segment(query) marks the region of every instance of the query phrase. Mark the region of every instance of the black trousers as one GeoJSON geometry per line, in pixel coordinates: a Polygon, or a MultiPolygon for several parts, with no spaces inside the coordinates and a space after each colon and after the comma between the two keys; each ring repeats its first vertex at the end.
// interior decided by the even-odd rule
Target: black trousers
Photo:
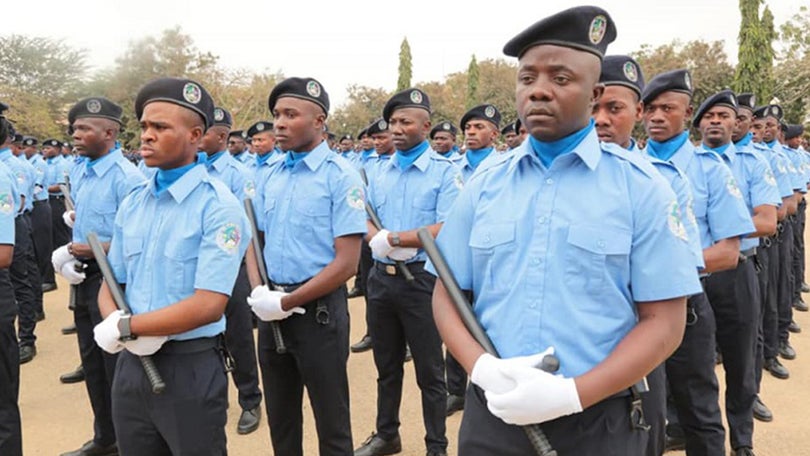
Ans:
{"type": "Polygon", "coordinates": [[[14,324],[17,313],[17,308],[8,269],[0,269],[0,386],[0,429],[0,454],[7,456],[22,456],[21,420],[18,402],[20,381],[19,350],[14,324]]]}
{"type": "Polygon", "coordinates": [[[804,281],[804,259],[805,261],[804,233],[806,218],[806,200],[802,198],[797,212],[794,217],[793,224],[793,239],[794,255],[792,264],[794,277],[793,288],[793,302],[801,299],[801,286],[804,281]]]}
{"type": "MultiPolygon", "coordinates": [[[[52,238],[52,212],[48,200],[34,201],[31,216],[32,235],[37,267],[40,277],[40,283],[55,283],[54,273],[51,261],[51,255],[54,249],[52,238]]],[[[41,301],[39,301],[40,306],[37,310],[42,312],[41,301]]]]}
{"type": "Polygon", "coordinates": [[[778,338],[779,342],[784,342],[788,340],[790,334],[788,328],[792,319],[793,310],[792,306],[794,295],[794,276],[792,264],[794,255],[793,226],[790,222],[785,221],[780,224],[782,231],[779,235],[779,246],[780,266],[778,279],[777,300],[778,322],[778,338]]]}
{"type": "Polygon", "coordinates": [[[404,373],[403,366],[406,343],[410,347],[413,358],[417,383],[421,391],[423,419],[426,431],[425,442],[428,451],[443,451],[447,448],[446,427],[446,387],[444,379],[444,363],[441,340],[432,315],[431,298],[436,278],[417,266],[411,268],[415,280],[409,284],[401,275],[391,276],[375,267],[371,270],[368,284],[370,333],[374,341],[373,352],[375,365],[378,373],[376,429],[381,438],[388,440],[398,436],[400,423],[399,418],[404,373]]]}
{"type": "Polygon", "coordinates": [[[349,402],[348,376],[346,367],[349,353],[349,321],[346,286],[342,286],[331,293],[305,305],[306,315],[295,314],[280,322],[287,353],[277,354],[269,322],[259,321],[258,353],[265,395],[265,403],[274,453],[280,455],[303,456],[303,416],[302,405],[304,386],[307,391],[314,416],[319,443],[320,456],[341,455],[351,455],[353,451],[349,402]]]}
{"type": "Polygon", "coordinates": [[[75,300],[74,321],[77,331],[77,337],[82,365],[85,375],[85,385],[93,412],[94,420],[93,426],[94,432],[93,440],[97,443],[104,446],[112,444],[116,441],[115,431],[113,423],[111,391],[113,383],[116,362],[118,355],[112,355],[102,350],[96,343],[94,339],[94,327],[102,321],[97,299],[102,278],[99,272],[92,274],[87,274],[87,278],[81,284],[72,286],[75,300]]]}
{"type": "Polygon", "coordinates": [[[678,420],[685,436],[687,456],[711,456],[725,454],[725,435],[719,403],[719,388],[714,369],[715,365],[716,329],[714,314],[704,293],[689,297],[687,304],[689,309],[693,309],[697,318],[693,324],[687,325],[681,344],[672,356],[665,363],[667,380],[678,420]]]}
{"type": "Polygon", "coordinates": [[[649,391],[643,394],[642,401],[642,407],[645,419],[650,428],[648,432],[649,436],[647,440],[646,450],[641,454],[648,456],[659,456],[663,454],[665,446],[666,438],[667,393],[665,364],[661,364],[648,375],[647,380],[649,391]]]}
{"type": "Polygon", "coordinates": [[[259,387],[258,370],[255,345],[252,322],[252,313],[246,301],[251,291],[244,262],[240,267],[232,293],[227,303],[225,311],[226,320],[225,343],[234,361],[234,365],[231,374],[238,391],[238,399],[240,406],[243,410],[250,410],[260,405],[262,397],[259,387]]]}
{"type": "Polygon", "coordinates": [[[160,395],[153,394],[148,380],[138,357],[125,350],[119,354],[112,391],[112,411],[118,439],[118,447],[121,455],[146,456],[208,455],[217,456],[227,455],[225,426],[227,419],[228,395],[228,381],[219,347],[189,352],[169,352],[168,345],[177,342],[169,342],[151,357],[166,384],[166,390],[160,395]]]}
{"type": "Polygon", "coordinates": [[[447,351],[445,361],[446,381],[448,394],[464,397],[467,386],[467,373],[457,360],[452,355],[449,351],[447,351]]]}
{"type": "Polygon", "coordinates": [[[361,252],[357,276],[355,280],[355,287],[363,291],[363,298],[366,304],[365,309],[366,335],[369,335],[369,313],[368,309],[369,303],[367,288],[370,272],[374,262],[371,249],[368,243],[364,239],[361,246],[361,252]]]}
{"type": "Polygon", "coordinates": [[[35,331],[36,325],[37,300],[39,300],[41,309],[42,293],[36,263],[28,218],[24,215],[18,215],[15,220],[15,239],[14,254],[11,266],[9,270],[11,281],[18,306],[18,336],[20,346],[34,346],[36,341],[35,331]]]}
{"type": "MultiPolygon", "coordinates": [[[[605,400],[577,414],[564,417],[542,424],[543,429],[551,444],[559,456],[583,456],[587,455],[618,456],[643,455],[647,444],[648,433],[642,430],[633,429],[629,423],[629,397],[605,400]]],[[[536,454],[525,433],[521,427],[506,424],[488,411],[482,390],[471,384],[466,394],[465,409],[459,433],[459,456],[531,456],[536,454]]]]}
{"type": "Polygon", "coordinates": [[[49,196],[49,202],[51,207],[52,243],[54,249],[67,244],[72,240],[72,229],[65,224],[62,217],[63,214],[66,210],[64,203],[64,197],[60,196],[49,196]]]}
{"type": "Polygon", "coordinates": [[[758,335],[758,340],[755,364],[755,374],[759,392],[763,371],[764,360],[777,357],[778,350],[778,322],[777,299],[779,264],[779,250],[778,241],[774,236],[763,240],[757,252],[757,261],[761,269],[758,273],[760,287],[761,307],[758,335]]]}
{"type": "Polygon", "coordinates": [[[759,311],[759,284],[756,275],[754,261],[750,258],[740,262],[735,269],[712,274],[706,281],[706,293],[715,315],[717,330],[717,342],[723,357],[723,364],[726,374],[726,389],[725,400],[731,448],[753,447],[753,406],[757,393],[755,373],[755,358],[759,311]]]}

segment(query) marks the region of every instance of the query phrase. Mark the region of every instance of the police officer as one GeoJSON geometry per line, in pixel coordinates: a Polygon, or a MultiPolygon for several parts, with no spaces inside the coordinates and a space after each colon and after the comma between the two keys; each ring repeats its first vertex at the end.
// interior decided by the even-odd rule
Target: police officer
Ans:
{"type": "Polygon", "coordinates": [[[223,360],[221,334],[226,328],[224,311],[250,237],[243,209],[229,189],[217,179],[211,177],[197,155],[202,137],[214,120],[214,104],[208,92],[193,80],[175,78],[158,78],[142,87],[135,100],[135,113],[140,122],[142,154],[148,166],[157,168],[155,177],[136,187],[120,207],[116,217],[108,256],[116,280],[124,285],[132,316],[117,310],[106,285],[102,286],[98,303],[106,319],[95,328],[95,341],[107,352],[120,352],[113,385],[113,415],[121,454],[226,454],[227,381],[223,360]],[[166,384],[166,390],[160,395],[153,395],[138,356],[150,355],[166,384]]]}
{"type": "Polygon", "coordinates": [[[88,160],[70,189],[76,207],[72,242],[59,247],[52,254],[53,269],[71,284],[75,303],[74,316],[80,355],[85,376],[85,384],[94,416],[94,437],[79,449],[62,454],[66,456],[112,455],[118,453],[111,409],[111,390],[117,357],[102,351],[94,342],[93,328],[103,320],[99,307],[98,295],[102,280],[98,265],[87,241],[88,232],[96,232],[102,242],[108,243],[113,233],[113,226],[116,212],[125,198],[133,188],[144,180],[143,176],[115,145],[121,125],[122,108],[104,97],[91,97],[79,101],[69,110],[68,117],[77,150],[88,160]]]}
{"type": "Polygon", "coordinates": [[[347,371],[349,324],[345,282],[356,273],[362,236],[365,232],[364,191],[360,177],[348,162],[332,153],[323,139],[322,133],[329,109],[329,96],[316,79],[293,77],[283,81],[270,92],[268,103],[274,118],[274,130],[285,155],[268,166],[258,185],[259,227],[264,230],[266,244],[263,252],[271,285],[254,288],[248,301],[259,318],[259,359],[266,396],[266,407],[274,454],[295,456],[303,454],[302,397],[306,386],[315,418],[321,455],[345,455],[351,453],[352,445],[347,371]],[[277,353],[269,322],[278,321],[287,349],[287,353],[277,353]]]}
{"type": "Polygon", "coordinates": [[[370,160],[372,155],[375,151],[373,140],[369,131],[370,126],[366,126],[358,135],[360,146],[360,151],[357,155],[356,161],[356,165],[358,168],[362,167],[366,162],[370,160]]]}
{"type": "Polygon", "coordinates": [[[517,148],[520,144],[520,138],[519,133],[516,129],[517,122],[512,122],[502,128],[500,133],[504,140],[507,147],[507,151],[517,148]]]}
{"type": "Polygon", "coordinates": [[[450,121],[443,121],[434,126],[431,130],[429,136],[433,150],[440,155],[453,161],[459,160],[460,156],[458,152],[459,148],[456,144],[457,128],[450,121]]]}
{"type": "Polygon", "coordinates": [[[248,149],[245,136],[247,134],[242,130],[231,130],[228,135],[228,152],[238,161],[244,165],[250,167],[255,167],[256,163],[255,158],[252,157],[248,149]]]}
{"type": "MultiPolygon", "coordinates": [[[[47,185],[45,181],[47,172],[47,164],[38,149],[38,138],[29,137],[24,140],[24,157],[35,170],[35,182],[33,204],[31,215],[32,236],[34,245],[38,275],[42,289],[48,288],[50,292],[55,286],[54,271],[48,266],[50,262],[50,256],[53,250],[52,235],[52,218],[51,209],[48,199],[47,185]]],[[[44,313],[41,298],[37,299],[37,321],[44,319],[44,313]]]]}
{"type": "MultiPolygon", "coordinates": [[[[793,276],[794,276],[792,305],[795,310],[807,312],[809,308],[801,296],[804,279],[804,232],[806,208],[807,204],[804,195],[806,191],[798,195],[799,201],[796,215],[792,219],[794,236],[793,276]]],[[[803,125],[789,124],[784,129],[784,139],[783,148],[787,150],[805,184],[805,191],[808,181],[808,167],[806,154],[798,150],[804,129],[803,125]]]]}
{"type": "MultiPolygon", "coordinates": [[[[280,150],[276,146],[276,137],[274,131],[274,126],[272,122],[266,121],[258,121],[251,126],[247,131],[247,135],[251,140],[251,145],[252,157],[259,167],[268,160],[278,158],[282,155],[280,150]]],[[[247,159],[243,159],[242,162],[247,159]]]]}
{"type": "MultiPolygon", "coordinates": [[[[60,186],[66,184],[69,175],[70,161],[61,155],[62,143],[54,139],[49,139],[43,142],[43,153],[47,167],[45,175],[45,181],[51,210],[52,246],[61,246],[70,242],[72,235],[70,228],[63,221],[62,215],[65,211],[64,198],[60,186]]],[[[43,291],[48,291],[48,283],[43,283],[43,291]]],[[[53,274],[52,263],[48,261],[48,268],[53,274]]],[[[54,282],[53,289],[57,286],[54,282]]]]}
{"type": "Polygon", "coordinates": [[[353,160],[354,141],[352,135],[346,134],[341,137],[338,143],[339,147],[339,154],[345,159],[352,162],[353,160]]]}
{"type": "MultiPolygon", "coordinates": [[[[233,379],[239,393],[239,403],[242,410],[236,429],[239,434],[247,434],[256,430],[259,425],[261,413],[260,405],[262,396],[258,384],[258,371],[252,325],[252,315],[245,299],[250,293],[250,287],[244,262],[240,266],[234,288],[228,300],[225,312],[226,320],[225,343],[234,360],[233,379]]],[[[252,172],[228,151],[226,141],[230,138],[229,131],[232,124],[231,114],[225,108],[215,107],[213,124],[206,132],[201,141],[201,150],[207,153],[206,167],[209,175],[223,182],[240,202],[255,196],[255,189],[252,172]]]]}
{"type": "Polygon", "coordinates": [[[411,350],[422,398],[422,411],[426,432],[425,441],[429,455],[446,455],[447,441],[445,434],[446,388],[443,373],[444,363],[440,339],[432,317],[430,299],[435,279],[423,269],[426,256],[416,235],[417,228],[427,226],[435,235],[441,227],[462,183],[460,174],[452,162],[432,151],[426,139],[430,130],[430,102],[427,94],[418,89],[410,88],[395,94],[385,105],[383,115],[393,136],[395,154],[388,162],[380,164],[369,183],[369,202],[376,211],[384,229],[379,231],[370,223],[367,238],[375,261],[368,280],[369,330],[374,341],[373,352],[378,375],[376,431],[355,452],[355,456],[368,456],[390,454],[401,451],[399,432],[399,409],[402,393],[403,369],[407,343],[411,350]],[[403,261],[415,279],[410,283],[405,280],[394,261],[403,261]]]}

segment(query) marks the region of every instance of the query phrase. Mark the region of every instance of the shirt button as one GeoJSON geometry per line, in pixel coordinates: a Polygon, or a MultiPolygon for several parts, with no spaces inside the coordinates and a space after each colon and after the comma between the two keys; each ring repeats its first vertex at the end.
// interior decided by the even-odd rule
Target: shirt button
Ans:
{"type": "Polygon", "coordinates": [[[553,184],[553,182],[554,182],[552,178],[547,178],[545,182],[549,185],[553,184]]]}
{"type": "Polygon", "coordinates": [[[605,242],[603,241],[598,241],[597,246],[601,248],[604,248],[605,246],[605,242]]]}
{"type": "Polygon", "coordinates": [[[547,218],[544,216],[542,216],[538,218],[538,222],[542,224],[545,224],[547,222],[547,218]]]}
{"type": "Polygon", "coordinates": [[[534,258],[532,261],[533,264],[538,265],[542,263],[542,259],[540,258],[534,258]]]}
{"type": "Polygon", "coordinates": [[[529,306],[531,309],[535,309],[537,306],[537,301],[531,301],[529,305],[529,306]]]}
{"type": "Polygon", "coordinates": [[[490,236],[486,235],[488,236],[485,236],[484,240],[486,243],[490,243],[491,241],[491,240],[490,236]]]}

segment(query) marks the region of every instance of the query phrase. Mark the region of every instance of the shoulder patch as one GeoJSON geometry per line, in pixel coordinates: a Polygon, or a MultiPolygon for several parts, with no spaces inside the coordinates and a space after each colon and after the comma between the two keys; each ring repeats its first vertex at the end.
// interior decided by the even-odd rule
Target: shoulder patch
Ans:
{"type": "Polygon", "coordinates": [[[216,240],[217,246],[223,251],[229,254],[235,253],[238,249],[239,243],[241,239],[241,234],[237,225],[233,223],[227,223],[217,231],[216,240]]]}
{"type": "Polygon", "coordinates": [[[363,188],[360,186],[354,186],[349,189],[346,198],[347,204],[353,209],[363,211],[361,210],[365,210],[365,196],[363,188]]]}
{"type": "Polygon", "coordinates": [[[676,237],[684,241],[688,241],[687,232],[682,220],[681,213],[677,200],[672,200],[667,207],[667,221],[669,229],[676,237]]]}
{"type": "Polygon", "coordinates": [[[7,214],[11,213],[14,208],[14,203],[12,195],[9,193],[2,193],[0,196],[0,213],[7,214]]]}

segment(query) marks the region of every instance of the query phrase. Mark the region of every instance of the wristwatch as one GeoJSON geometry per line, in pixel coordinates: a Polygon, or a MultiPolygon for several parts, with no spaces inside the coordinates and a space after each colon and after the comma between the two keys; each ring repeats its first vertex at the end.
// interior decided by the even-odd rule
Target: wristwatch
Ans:
{"type": "Polygon", "coordinates": [[[137,336],[133,335],[131,331],[131,314],[128,314],[121,317],[118,322],[118,328],[120,335],[119,340],[124,341],[124,342],[137,339],[137,336]]]}
{"type": "Polygon", "coordinates": [[[391,232],[391,245],[394,247],[399,247],[401,244],[401,240],[398,233],[396,232],[391,232]]]}

